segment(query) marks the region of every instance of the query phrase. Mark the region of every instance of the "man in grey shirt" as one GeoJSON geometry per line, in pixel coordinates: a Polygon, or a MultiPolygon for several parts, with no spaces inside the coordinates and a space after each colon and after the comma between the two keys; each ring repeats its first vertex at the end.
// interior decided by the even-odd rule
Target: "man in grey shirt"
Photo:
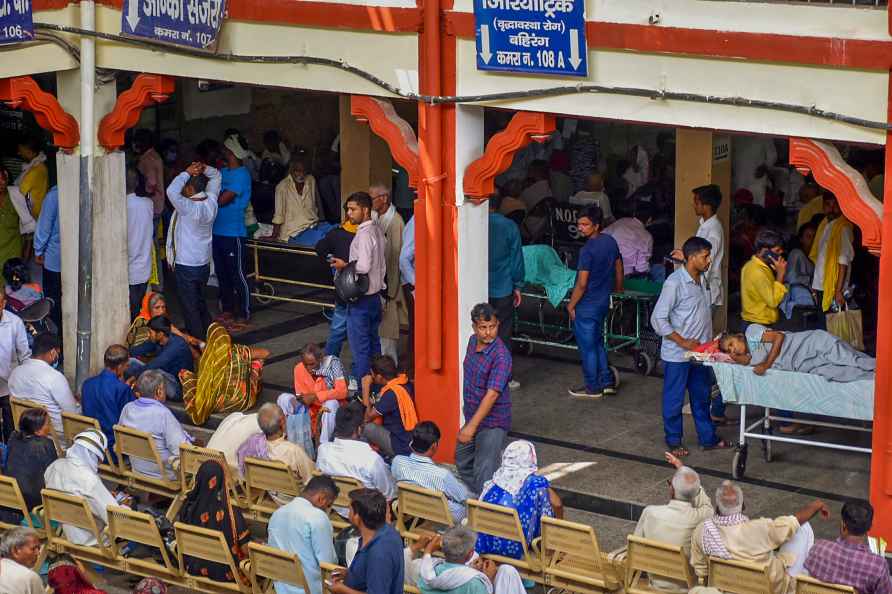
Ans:
{"type": "Polygon", "coordinates": [[[689,394],[691,408],[700,445],[704,449],[730,448],[734,445],[719,438],[711,421],[709,408],[710,388],[709,370],[686,359],[685,354],[712,339],[711,298],[705,275],[711,263],[711,244],[702,237],[690,237],[682,247],[685,263],[667,278],[651,317],[651,325],[662,338],[661,357],[664,367],[663,416],[666,444],[673,455],[680,458],[690,453],[682,446],[683,428],[682,411],[686,389],[689,394]]]}
{"type": "MultiPolygon", "coordinates": [[[[346,214],[350,222],[358,226],[356,234],[351,243],[349,255],[350,261],[356,263],[356,272],[368,276],[368,288],[365,294],[356,301],[347,305],[347,333],[353,359],[353,377],[360,381],[370,375],[371,359],[381,353],[379,330],[382,318],[382,302],[381,293],[385,286],[385,276],[386,270],[385,249],[386,241],[382,230],[378,224],[372,220],[371,196],[365,192],[355,192],[348,197],[346,204],[346,214]]],[[[332,258],[331,265],[339,271],[349,264],[338,258],[332,258]]]]}

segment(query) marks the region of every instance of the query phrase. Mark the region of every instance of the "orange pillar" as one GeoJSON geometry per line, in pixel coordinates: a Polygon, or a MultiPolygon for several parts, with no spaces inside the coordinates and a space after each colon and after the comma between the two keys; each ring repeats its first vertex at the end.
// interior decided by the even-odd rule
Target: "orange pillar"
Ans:
{"type": "MultiPolygon", "coordinates": [[[[892,541],[892,400],[892,314],[892,239],[892,132],[888,132],[886,142],[886,167],[882,227],[882,241],[879,278],[877,346],[876,344],[877,364],[873,430],[870,497],[875,510],[875,516],[872,533],[892,541]]],[[[892,122],[892,72],[890,72],[888,121],[892,122]]]]}
{"type": "MultiPolygon", "coordinates": [[[[432,105],[419,102],[419,158],[420,170],[419,197],[415,206],[416,228],[416,301],[415,364],[416,402],[420,417],[438,423],[443,435],[438,457],[442,461],[453,460],[455,440],[459,427],[459,362],[454,354],[458,336],[457,316],[458,306],[455,187],[455,115],[453,106],[432,105]]],[[[421,93],[430,95],[455,94],[455,36],[443,34],[441,29],[442,10],[450,8],[451,0],[424,0],[424,25],[419,41],[419,84],[421,93]]]]}

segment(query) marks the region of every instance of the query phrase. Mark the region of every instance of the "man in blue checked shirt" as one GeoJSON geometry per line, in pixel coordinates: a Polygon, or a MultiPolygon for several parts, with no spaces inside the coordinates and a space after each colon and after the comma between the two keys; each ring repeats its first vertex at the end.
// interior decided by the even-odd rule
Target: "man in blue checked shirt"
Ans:
{"type": "Polygon", "coordinates": [[[512,370],[512,356],[507,346],[499,337],[499,322],[494,309],[488,302],[474,305],[471,314],[474,335],[470,338],[463,366],[464,374],[463,393],[465,424],[457,435],[456,456],[456,465],[463,481],[476,493],[481,492],[484,483],[490,479],[499,466],[504,441],[511,426],[511,401],[509,383],[512,370]]]}
{"type": "Polygon", "coordinates": [[[667,278],[651,317],[651,323],[655,331],[662,337],[661,356],[664,365],[663,416],[666,443],[673,455],[680,458],[688,455],[689,451],[682,445],[683,429],[682,409],[686,390],[689,394],[691,408],[700,445],[704,449],[723,449],[733,447],[733,443],[720,439],[716,433],[709,411],[710,383],[709,369],[688,360],[684,354],[713,339],[712,332],[711,298],[705,274],[711,264],[711,244],[702,237],[690,237],[682,248],[685,263],[667,278]]]}
{"type": "Polygon", "coordinates": [[[465,503],[472,495],[464,484],[453,475],[449,470],[434,463],[433,457],[438,449],[441,433],[437,425],[430,421],[424,421],[417,424],[413,431],[410,446],[413,452],[408,456],[399,455],[395,457],[392,463],[392,474],[398,483],[403,482],[412,483],[424,488],[441,492],[445,495],[454,523],[459,524],[465,518],[466,512],[465,503]]]}

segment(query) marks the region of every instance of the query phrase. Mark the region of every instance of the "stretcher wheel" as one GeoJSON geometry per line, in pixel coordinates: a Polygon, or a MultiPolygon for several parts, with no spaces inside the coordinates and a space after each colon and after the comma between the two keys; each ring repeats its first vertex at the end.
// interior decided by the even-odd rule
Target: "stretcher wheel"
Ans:
{"type": "Polygon", "coordinates": [[[744,445],[737,448],[732,461],[732,476],[735,480],[739,480],[744,477],[746,469],[747,455],[747,446],[744,445]]]}
{"type": "Polygon", "coordinates": [[[270,282],[264,282],[256,286],[256,293],[255,298],[258,303],[265,305],[271,303],[276,294],[276,289],[270,282]]]}
{"type": "Polygon", "coordinates": [[[612,377],[613,377],[614,387],[618,389],[620,386],[620,373],[617,367],[610,365],[609,367],[612,377]]]}
{"type": "Polygon", "coordinates": [[[635,356],[635,365],[637,372],[644,376],[649,376],[652,372],[654,368],[654,362],[652,357],[644,351],[638,351],[635,356]]]}

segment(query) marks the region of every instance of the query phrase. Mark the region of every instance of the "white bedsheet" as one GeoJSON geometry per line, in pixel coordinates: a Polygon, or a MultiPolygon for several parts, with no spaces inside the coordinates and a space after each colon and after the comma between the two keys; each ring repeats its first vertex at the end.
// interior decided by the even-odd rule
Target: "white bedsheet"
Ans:
{"type": "Polygon", "coordinates": [[[842,383],[830,382],[816,375],[769,369],[764,377],[756,375],[751,367],[735,364],[710,362],[705,364],[713,368],[725,402],[761,406],[810,414],[869,421],[873,421],[875,380],[842,383]]]}

